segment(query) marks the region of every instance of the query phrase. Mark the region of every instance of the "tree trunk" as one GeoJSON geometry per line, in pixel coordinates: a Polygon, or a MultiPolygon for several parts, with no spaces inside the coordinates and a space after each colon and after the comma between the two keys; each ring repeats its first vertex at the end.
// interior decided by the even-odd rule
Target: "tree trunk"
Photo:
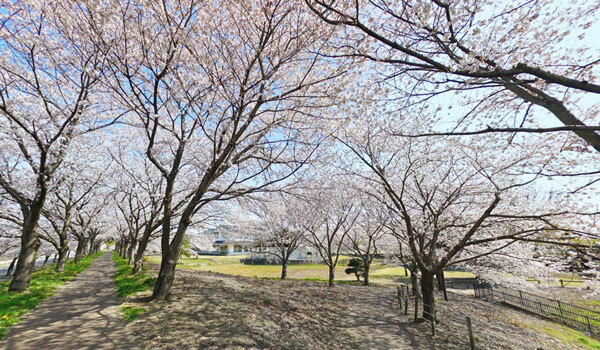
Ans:
{"type": "Polygon", "coordinates": [[[364,268],[363,281],[363,285],[365,286],[369,286],[370,281],[369,283],[370,264],[368,263],[364,263],[364,268]]]}
{"type": "Polygon", "coordinates": [[[421,285],[421,290],[423,298],[423,317],[427,320],[432,320],[433,318],[432,312],[433,308],[434,298],[434,289],[433,274],[429,272],[422,272],[421,285]]]}
{"type": "MultiPolygon", "coordinates": [[[[171,243],[165,245],[166,241],[161,243],[162,256],[161,263],[161,267],[153,291],[152,300],[159,300],[163,301],[168,298],[175,276],[175,269],[183,247],[183,243],[187,229],[191,222],[192,211],[187,210],[182,216],[178,224],[178,227],[171,243]]],[[[166,237],[162,237],[163,241],[166,237]]]]}
{"type": "Polygon", "coordinates": [[[46,255],[45,258],[44,262],[42,266],[46,266],[47,263],[50,257],[50,255],[46,255]]]}
{"type": "Polygon", "coordinates": [[[95,235],[91,237],[89,242],[88,255],[90,255],[94,253],[94,244],[96,236],[95,235]]]}
{"type": "Polygon", "coordinates": [[[14,275],[8,289],[10,291],[21,292],[28,291],[31,279],[31,275],[35,268],[35,260],[41,243],[36,232],[36,228],[39,220],[45,197],[31,206],[31,210],[27,209],[22,209],[25,218],[21,238],[21,246],[14,275]]]}
{"type": "Polygon", "coordinates": [[[138,245],[136,253],[134,256],[133,261],[133,265],[132,274],[136,274],[141,272],[143,265],[143,260],[144,252],[146,248],[147,244],[147,239],[144,243],[143,239],[138,245]]]}
{"type": "Polygon", "coordinates": [[[6,276],[10,276],[12,273],[12,271],[16,262],[18,258],[16,256],[12,261],[7,271],[6,276]]]}
{"type": "Polygon", "coordinates": [[[141,238],[138,243],[136,252],[134,256],[132,274],[136,274],[141,272],[143,265],[143,261],[144,253],[146,249],[151,235],[153,231],[152,226],[150,221],[147,226],[143,233],[141,238]]]}
{"type": "Polygon", "coordinates": [[[446,288],[445,281],[444,271],[442,270],[436,274],[436,278],[438,282],[438,290],[439,290],[443,291],[445,301],[448,301],[446,288]]]}
{"type": "Polygon", "coordinates": [[[134,240],[133,239],[127,251],[127,257],[128,263],[130,266],[133,262],[133,254],[134,250],[136,247],[136,241],[134,240]]]}
{"type": "Polygon", "coordinates": [[[287,270],[288,260],[286,259],[285,258],[282,262],[281,280],[285,280],[287,276],[287,270]]]}
{"type": "Polygon", "coordinates": [[[335,268],[334,266],[330,265],[329,268],[329,272],[328,285],[329,287],[333,287],[334,286],[335,268]]]}
{"type": "Polygon", "coordinates": [[[60,273],[64,272],[65,267],[68,254],[68,249],[65,249],[66,247],[60,250],[59,249],[58,257],[58,261],[55,268],[55,272],[60,273]]]}
{"type": "Polygon", "coordinates": [[[126,253],[128,249],[129,243],[127,240],[123,240],[123,241],[120,248],[119,255],[123,258],[125,259],[126,257],[126,253]]]}
{"type": "Polygon", "coordinates": [[[59,254],[54,254],[53,262],[51,263],[56,263],[56,262],[58,255],[59,254]]]}
{"type": "Polygon", "coordinates": [[[152,296],[152,300],[166,300],[170,293],[170,290],[174,280],[175,274],[175,269],[178,259],[179,253],[172,250],[166,253],[168,254],[163,254],[159,275],[158,276],[154,287],[152,296]]]}
{"type": "Polygon", "coordinates": [[[137,253],[136,255],[133,262],[132,274],[137,274],[141,272],[143,267],[143,256],[139,258],[138,257],[137,253]]]}
{"type": "Polygon", "coordinates": [[[420,296],[418,282],[418,276],[414,263],[412,269],[410,272],[411,283],[413,295],[418,296],[420,296]]]}
{"type": "Polygon", "coordinates": [[[175,270],[178,259],[180,255],[187,228],[190,224],[193,213],[193,207],[191,203],[202,194],[196,193],[182,214],[172,241],[170,240],[171,234],[171,229],[172,205],[174,181],[177,172],[172,172],[166,180],[165,196],[163,200],[163,217],[161,237],[161,267],[153,291],[151,299],[154,300],[164,301],[168,298],[175,275],[175,270]]]}
{"type": "Polygon", "coordinates": [[[75,255],[74,262],[77,263],[81,260],[83,256],[83,252],[85,248],[86,244],[86,240],[82,238],[83,239],[78,239],[78,242],[75,255]]]}

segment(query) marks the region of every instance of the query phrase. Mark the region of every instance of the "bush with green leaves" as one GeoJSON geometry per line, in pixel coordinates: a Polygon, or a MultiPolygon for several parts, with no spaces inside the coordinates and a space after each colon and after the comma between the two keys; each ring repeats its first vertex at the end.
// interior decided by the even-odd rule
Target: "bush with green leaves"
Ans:
{"type": "Polygon", "coordinates": [[[364,275],[364,265],[362,260],[358,258],[352,258],[348,263],[348,268],[345,269],[346,274],[353,274],[357,277],[357,281],[360,281],[360,277],[364,275]]]}

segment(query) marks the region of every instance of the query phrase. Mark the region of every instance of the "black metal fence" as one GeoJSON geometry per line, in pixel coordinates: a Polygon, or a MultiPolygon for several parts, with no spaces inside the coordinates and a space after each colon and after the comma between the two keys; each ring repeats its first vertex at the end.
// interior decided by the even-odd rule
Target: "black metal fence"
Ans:
{"type": "Polygon", "coordinates": [[[504,287],[491,287],[485,284],[476,283],[473,287],[475,293],[475,297],[483,298],[505,304],[569,326],[588,333],[595,338],[600,338],[600,312],[557,300],[530,293],[504,287]]]}

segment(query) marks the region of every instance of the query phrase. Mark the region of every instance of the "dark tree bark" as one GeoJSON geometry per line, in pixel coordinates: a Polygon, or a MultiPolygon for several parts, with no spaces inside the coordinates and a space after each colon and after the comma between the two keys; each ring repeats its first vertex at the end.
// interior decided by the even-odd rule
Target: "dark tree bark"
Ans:
{"type": "Polygon", "coordinates": [[[43,265],[41,266],[46,266],[47,263],[50,257],[50,255],[45,255],[45,259],[43,265]]]}
{"type": "Polygon", "coordinates": [[[174,251],[170,251],[166,254],[163,254],[159,275],[156,282],[154,287],[152,296],[153,300],[166,300],[169,295],[171,287],[173,283],[175,275],[175,270],[179,255],[179,253],[174,251]]]}
{"type": "Polygon", "coordinates": [[[65,267],[68,254],[68,249],[69,248],[65,247],[60,250],[59,249],[58,257],[58,261],[55,268],[55,272],[60,273],[64,272],[65,267]]]}
{"type": "Polygon", "coordinates": [[[417,297],[421,296],[420,295],[419,291],[418,276],[414,261],[413,260],[413,264],[411,270],[410,269],[411,274],[410,274],[412,290],[414,295],[417,297]]]}
{"type": "Polygon", "coordinates": [[[128,249],[129,244],[128,240],[124,239],[121,242],[119,253],[119,254],[122,258],[126,258],[126,253],[128,249]]]}
{"type": "Polygon", "coordinates": [[[423,317],[428,320],[432,320],[434,315],[432,315],[433,306],[434,302],[434,289],[433,274],[429,272],[425,273],[422,273],[421,284],[421,291],[423,299],[423,317]]]}
{"type": "Polygon", "coordinates": [[[370,281],[369,283],[370,265],[370,260],[367,264],[365,261],[364,265],[363,284],[365,286],[369,286],[370,281]]]}
{"type": "Polygon", "coordinates": [[[285,280],[287,276],[287,273],[288,259],[284,259],[282,262],[281,280],[285,280]]]}
{"type": "Polygon", "coordinates": [[[18,258],[16,256],[11,262],[7,271],[6,276],[10,276],[11,275],[16,262],[18,258]]]}
{"type": "Polygon", "coordinates": [[[74,262],[77,263],[83,258],[84,252],[87,242],[88,241],[84,238],[79,238],[76,250],[76,253],[74,258],[74,262]]]}
{"type": "Polygon", "coordinates": [[[39,221],[45,197],[44,193],[43,199],[39,199],[30,208],[21,207],[25,218],[21,238],[21,247],[14,275],[8,289],[10,291],[21,292],[28,291],[31,279],[31,275],[35,268],[35,260],[41,243],[36,231],[37,225],[39,221]]]}
{"type": "Polygon", "coordinates": [[[132,274],[136,274],[141,272],[143,265],[143,261],[144,253],[146,249],[151,236],[154,231],[158,228],[162,221],[158,219],[158,222],[154,223],[154,216],[152,216],[146,226],[142,235],[138,243],[136,252],[133,259],[133,265],[132,274]]]}
{"type": "Polygon", "coordinates": [[[334,285],[335,269],[335,266],[331,265],[329,265],[329,270],[328,285],[329,287],[333,287],[334,285]]]}

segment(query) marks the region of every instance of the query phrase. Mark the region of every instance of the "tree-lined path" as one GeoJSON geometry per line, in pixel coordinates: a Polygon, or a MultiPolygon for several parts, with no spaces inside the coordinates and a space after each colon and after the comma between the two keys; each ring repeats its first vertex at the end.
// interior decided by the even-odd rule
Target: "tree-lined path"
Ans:
{"type": "Polygon", "coordinates": [[[113,282],[115,267],[110,254],[106,253],[94,261],[91,266],[69,282],[57,290],[56,294],[38,306],[35,310],[23,317],[19,323],[10,328],[6,336],[0,343],[0,349],[136,349],[137,347],[127,335],[124,329],[124,324],[120,318],[120,305],[113,282]]]}

